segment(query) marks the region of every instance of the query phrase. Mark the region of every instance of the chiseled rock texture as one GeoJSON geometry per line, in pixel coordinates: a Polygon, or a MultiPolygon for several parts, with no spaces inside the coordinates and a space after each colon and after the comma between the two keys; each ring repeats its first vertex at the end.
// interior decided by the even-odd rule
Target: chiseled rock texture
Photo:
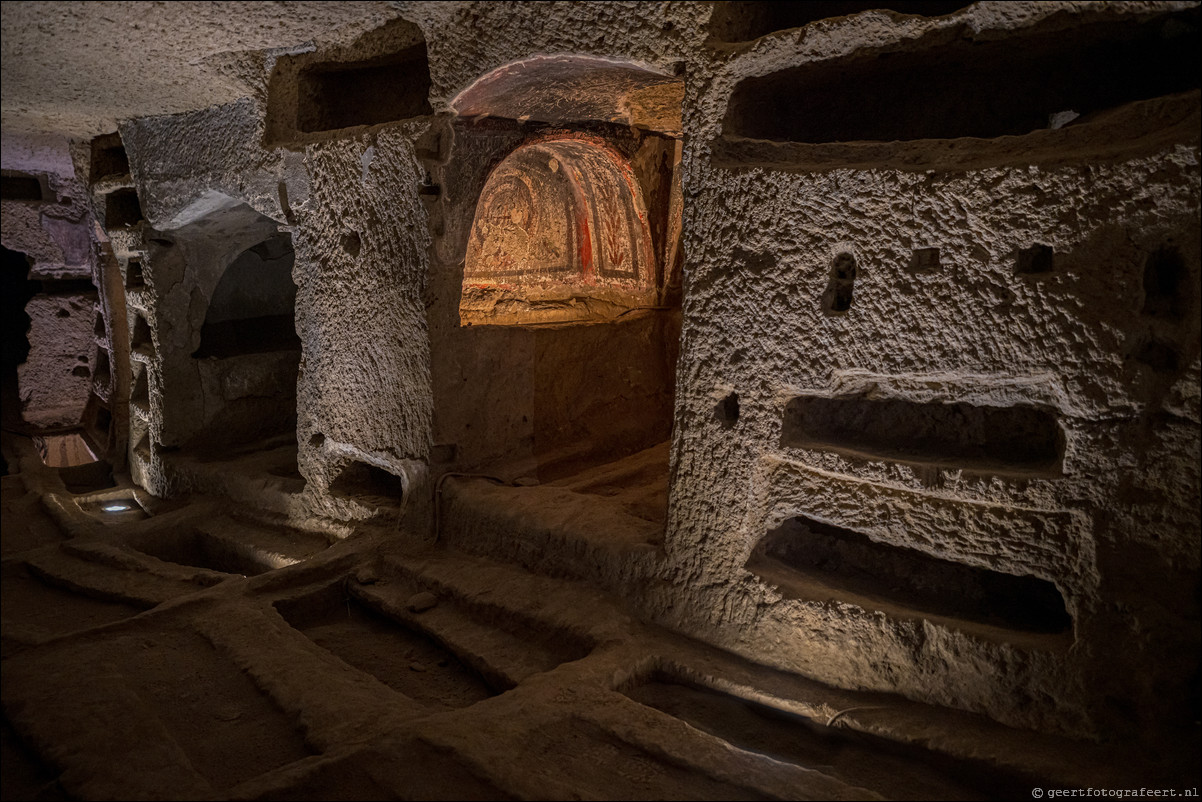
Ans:
{"type": "MultiPolygon", "coordinates": [[[[1090,733],[1139,730],[1141,718],[1176,714],[1196,683],[1199,498],[1199,159],[1197,129],[1179,128],[1176,141],[1101,158],[1062,149],[1053,164],[1027,164],[1021,137],[1009,137],[1009,163],[942,171],[936,154],[918,154],[922,169],[840,169],[836,160],[815,168],[789,162],[816,156],[789,150],[769,165],[711,160],[731,92],[740,80],[869,48],[904,52],[907,41],[953,27],[986,42],[1072,24],[1047,4],[983,4],[940,20],[901,19],[878,11],[781,32],[724,51],[725,59],[691,61],[685,107],[685,320],[677,394],[676,467],[667,545],[686,600],[675,599],[664,616],[741,654],[840,684],[883,689],[981,711],[1012,724],[1090,733]],[[825,599],[793,600],[742,569],[763,534],[796,515],[847,528],[883,543],[1002,572],[1044,578],[1058,587],[1074,625],[1060,642],[1032,643],[1018,633],[983,633],[825,599]],[[1035,406],[1053,413],[1064,433],[1062,466],[1053,476],[915,465],[833,450],[781,444],[785,405],[797,396],[891,398],[921,405],[1035,406]],[[1166,317],[1149,308],[1145,269],[1166,248],[1183,267],[1179,315],[1166,317]],[[839,255],[851,254],[856,267],[849,308],[832,313],[827,296],[839,255]],[[1021,254],[1037,244],[1052,250],[1050,272],[1020,273],[1021,254]],[[714,409],[730,392],[738,393],[739,420],[725,427],[714,409]],[[915,250],[938,248],[938,266],[914,270],[915,250]]],[[[1082,16],[1143,20],[1152,7],[1087,5],[1082,16]]],[[[1096,121],[1078,145],[1096,138],[1122,143],[1128,129],[1096,121]]],[[[961,152],[992,147],[989,141],[959,140],[961,152]]]]}
{"type": "Polygon", "coordinates": [[[27,337],[30,348],[26,361],[17,368],[23,421],[35,427],[53,429],[79,425],[98,365],[94,330],[96,295],[88,286],[93,277],[95,238],[82,184],[76,179],[69,143],[63,136],[5,133],[2,162],[6,180],[24,181],[30,192],[24,197],[10,197],[0,202],[0,240],[4,247],[24,255],[28,270],[21,278],[42,283],[23,311],[30,319],[27,337]]]}
{"type": "MultiPolygon", "coordinates": [[[[1188,712],[1197,681],[1199,543],[1199,153],[1196,87],[1071,120],[1053,108],[1055,124],[1031,133],[865,142],[789,141],[789,130],[738,117],[764,110],[730,103],[744,81],[763,78],[780,103],[804,103],[811,71],[842,58],[856,66],[976,43],[1013,44],[1013,59],[1082,29],[1155,31],[1167,44],[1197,28],[1195,3],[979,3],[939,18],[874,11],[770,31],[750,41],[724,41],[703,3],[400,3],[384,27],[339,29],[299,45],[235,59],[246,95],[210,109],[127,120],[120,127],[147,224],[146,280],[152,297],[154,447],[180,445],[216,419],[231,398],[205,389],[234,379],[206,376],[193,353],[218,274],[238,253],[280,231],[295,248],[296,426],[304,512],[345,521],[366,514],[330,489],[352,465],[397,477],[409,495],[430,501],[437,416],[470,422],[472,411],[448,386],[440,354],[468,359],[445,313],[462,284],[462,249],[473,203],[451,179],[482,185],[489,162],[466,171],[450,120],[455,99],[498,68],[539,55],[599,57],[683,80],[683,307],[675,392],[670,511],[656,582],[602,560],[593,568],[604,583],[621,583],[650,618],[760,662],[847,688],[880,690],[985,714],[1010,725],[1095,736],[1188,712]],[[923,615],[886,587],[846,597],[813,584],[795,564],[796,583],[771,581],[746,567],[764,536],[796,518],[846,530],[915,555],[1051,583],[1072,623],[1062,632],[960,620],[952,587],[940,615],[923,615]],[[400,50],[411,79],[430,86],[398,122],[325,128],[296,105],[337,95],[335,83],[306,82],[307,67],[365,61],[400,50]],[[786,426],[786,407],[802,397],[893,404],[903,410],[886,428],[896,449],[797,435],[786,426]],[[1055,451],[1038,465],[989,452],[1001,434],[948,409],[1037,409],[1058,433],[1046,443],[1024,429],[1016,447],[1055,451]]],[[[500,162],[511,129],[481,152],[500,162]]],[[[883,114],[925,115],[900,97],[883,114]]],[[[1007,74],[993,74],[980,92],[1006,92],[1007,74]]],[[[148,485],[176,489],[157,461],[148,485]]],[[[986,599],[1001,609],[1024,602],[999,593],[986,599]]],[[[494,372],[522,364],[502,354],[494,372]]]]}
{"type": "Polygon", "coordinates": [[[49,294],[41,293],[33,297],[25,308],[31,322],[28,337],[31,344],[29,358],[17,368],[23,419],[33,425],[50,429],[79,425],[90,392],[95,344],[93,332],[95,315],[95,295],[84,293],[49,294]]]}

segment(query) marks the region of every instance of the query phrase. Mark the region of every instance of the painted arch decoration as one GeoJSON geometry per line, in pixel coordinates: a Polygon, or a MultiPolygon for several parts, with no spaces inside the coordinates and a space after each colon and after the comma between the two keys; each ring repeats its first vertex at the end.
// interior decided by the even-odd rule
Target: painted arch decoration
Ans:
{"type": "Polygon", "coordinates": [[[591,139],[565,138],[528,143],[517,148],[491,172],[478,201],[467,245],[460,316],[464,325],[604,320],[630,309],[655,304],[657,279],[646,212],[629,163],[608,145],[591,139]]]}

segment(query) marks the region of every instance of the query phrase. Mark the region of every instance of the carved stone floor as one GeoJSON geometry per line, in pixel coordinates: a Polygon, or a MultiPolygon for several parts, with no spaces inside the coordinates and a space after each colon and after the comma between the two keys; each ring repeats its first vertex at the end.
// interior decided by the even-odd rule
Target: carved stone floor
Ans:
{"type": "MultiPolygon", "coordinates": [[[[456,535],[432,542],[366,526],[344,541],[263,521],[231,502],[202,497],[158,508],[126,487],[74,498],[30,465],[27,452],[15,462],[27,470],[3,478],[3,782],[5,799],[716,799],[1029,798],[1032,787],[1147,784],[1180,770],[1180,756],[1141,757],[1138,765],[1106,748],[1001,727],[980,716],[918,704],[898,697],[840,690],[766,668],[638,619],[622,598],[534,563],[499,558],[505,542],[520,542],[524,532],[514,530],[477,554],[455,546],[473,527],[457,521],[456,535]],[[104,507],[124,498],[153,512],[105,523],[104,507]]],[[[638,485],[581,480],[547,488],[549,496],[569,490],[607,502],[620,493],[588,493],[588,488],[638,485]]],[[[652,561],[656,544],[618,539],[596,555],[633,551],[652,561]]],[[[444,513],[471,516],[471,481],[463,480],[444,513]]]]}

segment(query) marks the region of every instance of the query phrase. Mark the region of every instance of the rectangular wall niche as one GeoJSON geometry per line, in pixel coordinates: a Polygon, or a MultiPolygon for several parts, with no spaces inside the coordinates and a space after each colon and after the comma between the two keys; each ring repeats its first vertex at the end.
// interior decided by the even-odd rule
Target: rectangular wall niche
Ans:
{"type": "Polygon", "coordinates": [[[48,199],[45,195],[41,181],[37,177],[16,173],[5,173],[0,178],[0,199],[5,200],[31,201],[38,202],[48,199]]]}
{"type": "Polygon", "coordinates": [[[404,496],[404,484],[401,478],[380,467],[362,461],[350,461],[339,473],[329,487],[329,492],[336,497],[351,498],[369,507],[379,510],[396,508],[400,506],[404,496]]]}
{"type": "Polygon", "coordinates": [[[1063,434],[1054,414],[1032,406],[991,407],[959,403],[922,403],[897,399],[872,400],[859,396],[835,398],[799,397],[790,401],[784,410],[781,446],[827,450],[858,456],[991,473],[1059,474],[1063,449],[1063,434]]]}
{"type": "MultiPolygon", "coordinates": [[[[811,143],[1002,137],[1056,127],[1067,111],[1075,119],[1130,103],[1198,89],[1197,61],[1199,10],[1195,8],[1158,16],[1137,25],[1126,21],[1084,25],[1071,29],[1017,35],[990,41],[962,37],[924,47],[920,44],[900,52],[863,50],[847,56],[744,79],[733,91],[724,124],[724,134],[748,138],[811,143]]],[[[811,3],[789,4],[803,9],[811,3]]]]}
{"type": "Polygon", "coordinates": [[[129,188],[122,188],[109,193],[105,197],[105,227],[109,230],[132,227],[142,221],[143,216],[136,190],[129,188]]]}
{"type": "Polygon", "coordinates": [[[132,289],[140,289],[145,287],[145,278],[143,268],[140,260],[135,259],[131,259],[127,261],[126,270],[126,277],[125,286],[127,290],[132,289]]]}
{"type": "Polygon", "coordinates": [[[356,63],[317,64],[304,70],[298,75],[297,127],[300,132],[309,133],[392,122],[432,113],[428,98],[431,82],[425,41],[385,58],[356,63]]]}
{"type": "Polygon", "coordinates": [[[113,133],[97,137],[91,142],[90,175],[90,181],[94,183],[103,179],[129,175],[131,171],[127,154],[118,133],[113,133]]]}
{"type": "Polygon", "coordinates": [[[864,534],[803,517],[792,518],[765,536],[755,548],[745,567],[780,588],[787,597],[812,598],[819,594],[812,579],[844,600],[871,605],[883,601],[884,606],[1033,633],[1060,633],[1069,629],[1072,622],[1061,594],[1053,583],[1031,576],[1018,576],[937,558],[915,550],[876,542],[864,534]]]}

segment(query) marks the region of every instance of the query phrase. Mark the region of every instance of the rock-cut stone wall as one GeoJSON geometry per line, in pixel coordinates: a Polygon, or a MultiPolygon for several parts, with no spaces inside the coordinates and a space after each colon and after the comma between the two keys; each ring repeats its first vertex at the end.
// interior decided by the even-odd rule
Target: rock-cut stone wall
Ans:
{"type": "Polygon", "coordinates": [[[987,713],[1008,723],[1080,732],[1137,731],[1143,718],[1179,714],[1197,682],[1199,493],[1199,176],[1197,76],[1180,61],[1197,31],[1197,7],[1179,4],[1087,4],[1069,15],[1050,4],[984,4],[930,20],[875,11],[769,32],[754,41],[714,43],[713,58],[692,60],[685,106],[685,302],[674,453],[678,461],[668,536],[674,575],[688,588],[665,617],[746,656],[838,684],[880,689],[987,713]],[[1088,87],[1076,60],[1134,52],[1159,62],[1105,69],[1120,86],[1088,87]],[[947,96],[923,81],[948,81],[947,96]]]}
{"type": "MultiPolygon", "coordinates": [[[[933,3],[930,17],[880,9],[818,19],[813,3],[399,3],[391,21],[248,57],[244,100],[194,113],[129,120],[121,130],[149,229],[144,274],[155,299],[145,321],[159,344],[150,396],[156,447],[179,445],[220,406],[224,374],[202,382],[191,357],[221,268],[254,243],[286,232],[295,251],[296,433],[305,514],[346,521],[367,514],[338,490],[348,482],[397,483],[404,494],[431,500],[433,464],[495,460],[508,442],[529,447],[528,393],[541,380],[553,400],[554,372],[519,374],[547,337],[516,328],[466,336],[459,317],[467,244],[477,198],[493,169],[527,139],[577,135],[607,138],[632,161],[630,191],[644,194],[662,321],[623,327],[630,341],[575,335],[556,341],[565,364],[585,365],[609,343],[664,359],[623,398],[665,413],[645,430],[663,439],[673,395],[670,513],[655,581],[624,588],[640,614],[765,664],[844,687],[875,689],[985,714],[1017,726],[1093,735],[1189,712],[1198,654],[1200,355],[1197,3],[933,3]],[[177,362],[162,346],[180,328],[177,362]]],[[[156,462],[157,486],[173,489],[169,465],[156,462]]],[[[639,422],[623,411],[602,423],[639,422]]],[[[421,503],[409,510],[423,532],[421,503]]]]}

